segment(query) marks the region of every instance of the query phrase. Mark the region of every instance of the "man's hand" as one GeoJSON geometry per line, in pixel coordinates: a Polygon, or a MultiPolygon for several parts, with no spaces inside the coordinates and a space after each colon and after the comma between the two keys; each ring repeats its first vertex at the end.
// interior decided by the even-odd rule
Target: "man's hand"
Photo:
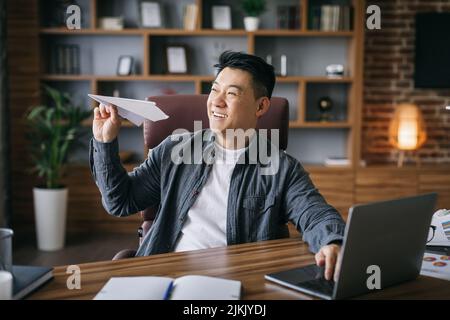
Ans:
{"type": "Polygon", "coordinates": [[[325,278],[328,280],[334,279],[334,281],[337,281],[340,269],[340,262],[341,256],[340,254],[341,246],[337,244],[328,244],[330,245],[323,246],[320,250],[315,256],[317,266],[321,267],[325,265],[325,278]]]}
{"type": "Polygon", "coordinates": [[[97,141],[101,142],[106,143],[113,141],[117,136],[119,132],[121,124],[121,119],[118,114],[117,107],[112,105],[106,106],[100,103],[99,107],[94,108],[93,133],[94,137],[97,141]]]}

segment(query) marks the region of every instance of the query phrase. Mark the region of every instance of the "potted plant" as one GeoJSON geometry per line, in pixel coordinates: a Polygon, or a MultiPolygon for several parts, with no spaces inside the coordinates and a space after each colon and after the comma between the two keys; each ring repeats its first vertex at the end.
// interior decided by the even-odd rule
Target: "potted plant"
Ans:
{"type": "Polygon", "coordinates": [[[44,183],[33,189],[36,230],[39,249],[47,251],[59,250],[64,247],[66,215],[68,194],[68,190],[62,183],[63,169],[67,162],[69,151],[78,143],[83,131],[82,122],[90,116],[91,111],[74,106],[69,95],[48,86],[44,86],[46,94],[50,97],[50,106],[41,105],[30,108],[26,115],[26,119],[29,126],[27,137],[30,143],[30,151],[33,164],[33,171],[37,173],[44,183]]]}
{"type": "Polygon", "coordinates": [[[243,0],[241,4],[244,11],[246,15],[244,18],[244,22],[245,28],[248,31],[254,31],[258,29],[259,23],[259,17],[266,9],[266,4],[265,0],[243,0]]]}

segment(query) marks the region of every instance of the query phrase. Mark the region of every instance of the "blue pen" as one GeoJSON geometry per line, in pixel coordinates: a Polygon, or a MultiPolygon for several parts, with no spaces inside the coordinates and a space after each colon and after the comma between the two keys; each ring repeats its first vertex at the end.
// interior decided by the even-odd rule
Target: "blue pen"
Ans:
{"type": "Polygon", "coordinates": [[[173,282],[172,280],[169,284],[169,285],[164,295],[163,301],[164,300],[169,300],[170,298],[173,287],[173,282]]]}

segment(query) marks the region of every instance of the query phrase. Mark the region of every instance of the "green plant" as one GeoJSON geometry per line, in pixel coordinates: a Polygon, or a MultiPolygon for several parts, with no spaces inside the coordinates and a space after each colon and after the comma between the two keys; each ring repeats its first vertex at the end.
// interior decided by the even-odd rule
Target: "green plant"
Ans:
{"type": "Polygon", "coordinates": [[[79,142],[83,132],[82,121],[90,117],[91,111],[82,109],[73,105],[71,98],[67,93],[63,93],[55,89],[48,86],[44,86],[45,91],[51,101],[51,106],[42,105],[31,107],[26,115],[26,119],[29,126],[27,133],[27,137],[30,142],[30,150],[33,163],[33,171],[37,172],[38,176],[44,180],[46,188],[56,188],[61,187],[61,183],[62,173],[64,166],[67,162],[67,156],[70,149],[79,142]]]}
{"type": "Polygon", "coordinates": [[[261,15],[266,9],[266,1],[264,0],[243,0],[241,3],[243,9],[248,16],[257,17],[261,15]]]}

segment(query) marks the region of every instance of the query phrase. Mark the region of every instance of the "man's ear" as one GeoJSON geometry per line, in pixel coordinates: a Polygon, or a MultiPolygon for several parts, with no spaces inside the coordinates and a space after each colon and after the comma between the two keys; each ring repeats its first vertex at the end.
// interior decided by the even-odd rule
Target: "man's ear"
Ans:
{"type": "Polygon", "coordinates": [[[256,113],[257,118],[259,118],[263,115],[269,110],[270,106],[270,99],[267,97],[263,97],[258,100],[260,100],[257,108],[256,113]]]}

